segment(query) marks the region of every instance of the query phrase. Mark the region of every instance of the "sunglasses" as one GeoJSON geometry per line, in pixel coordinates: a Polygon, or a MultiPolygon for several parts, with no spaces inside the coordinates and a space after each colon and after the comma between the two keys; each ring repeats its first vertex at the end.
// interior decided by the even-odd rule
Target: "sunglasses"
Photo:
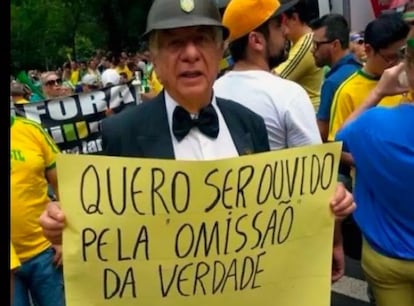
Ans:
{"type": "Polygon", "coordinates": [[[360,45],[364,44],[364,40],[363,39],[359,39],[355,41],[358,45],[360,45]]]}
{"type": "Polygon", "coordinates": [[[56,85],[60,85],[62,82],[62,80],[60,79],[53,79],[55,80],[50,80],[46,81],[45,85],[46,84],[48,86],[56,85]]]}

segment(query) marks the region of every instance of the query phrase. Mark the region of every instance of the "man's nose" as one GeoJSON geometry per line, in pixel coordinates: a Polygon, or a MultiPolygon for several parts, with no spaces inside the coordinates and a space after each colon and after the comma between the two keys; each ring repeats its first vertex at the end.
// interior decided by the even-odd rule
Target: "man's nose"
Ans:
{"type": "Polygon", "coordinates": [[[183,53],[183,58],[188,61],[195,61],[199,59],[199,49],[197,45],[192,41],[189,41],[185,43],[183,53]]]}

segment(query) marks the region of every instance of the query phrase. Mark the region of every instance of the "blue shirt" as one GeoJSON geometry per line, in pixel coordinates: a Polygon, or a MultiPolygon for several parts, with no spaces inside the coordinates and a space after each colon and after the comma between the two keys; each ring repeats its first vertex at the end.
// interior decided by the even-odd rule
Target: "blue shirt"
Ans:
{"type": "Polygon", "coordinates": [[[320,105],[317,114],[317,119],[325,121],[329,121],[330,117],[330,111],[333,99],[335,94],[337,90],[344,81],[351,75],[363,66],[356,60],[353,54],[349,53],[339,60],[336,64],[331,67],[330,71],[326,74],[325,79],[322,86],[321,91],[320,105]]]}
{"type": "Polygon", "coordinates": [[[337,135],[336,139],[343,141],[344,150],[352,154],[356,169],[354,196],[357,204],[357,208],[354,213],[354,217],[364,236],[373,249],[381,254],[389,257],[410,260],[414,260],[414,199],[413,195],[414,185],[414,105],[402,104],[393,108],[387,108],[378,106],[365,112],[353,122],[343,128],[337,135]]]}

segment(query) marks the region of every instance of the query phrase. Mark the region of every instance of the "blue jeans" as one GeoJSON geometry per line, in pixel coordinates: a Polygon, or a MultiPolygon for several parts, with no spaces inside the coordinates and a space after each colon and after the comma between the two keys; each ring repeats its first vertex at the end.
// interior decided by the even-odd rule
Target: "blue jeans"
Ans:
{"type": "Polygon", "coordinates": [[[32,305],[30,301],[32,300],[34,305],[39,306],[64,306],[65,304],[63,282],[63,276],[62,267],[56,267],[53,263],[54,250],[50,248],[46,250],[25,262],[16,270],[15,277],[13,306],[30,306],[32,305]]]}

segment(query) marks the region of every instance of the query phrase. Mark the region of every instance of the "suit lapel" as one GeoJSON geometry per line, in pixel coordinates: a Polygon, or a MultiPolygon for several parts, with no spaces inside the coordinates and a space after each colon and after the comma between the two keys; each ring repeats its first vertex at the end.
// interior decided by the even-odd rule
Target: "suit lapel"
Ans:
{"type": "Polygon", "coordinates": [[[218,98],[216,98],[218,106],[223,116],[231,135],[239,155],[246,155],[254,153],[254,148],[251,134],[245,131],[242,126],[240,121],[235,114],[228,105],[226,102],[218,98]]]}
{"type": "Polygon", "coordinates": [[[151,118],[146,118],[145,122],[142,123],[147,125],[140,130],[144,132],[137,135],[137,141],[143,157],[170,159],[175,159],[173,144],[171,139],[164,97],[164,92],[162,91],[155,99],[144,103],[152,103],[153,107],[150,114],[151,118]]]}

